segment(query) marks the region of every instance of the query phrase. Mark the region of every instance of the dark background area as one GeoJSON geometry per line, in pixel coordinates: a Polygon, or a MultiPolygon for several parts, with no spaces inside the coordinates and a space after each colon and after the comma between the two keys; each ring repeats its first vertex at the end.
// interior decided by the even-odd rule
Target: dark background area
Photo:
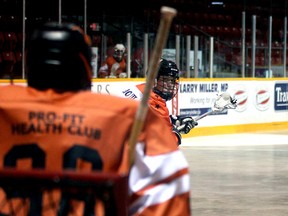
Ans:
{"type": "MultiPolygon", "coordinates": [[[[126,0],[118,1],[101,1],[101,3],[97,0],[86,0],[87,4],[87,16],[88,26],[92,23],[98,23],[102,27],[99,31],[109,31],[109,28],[103,28],[103,23],[107,23],[107,26],[118,26],[118,30],[129,31],[134,27],[131,23],[138,26],[142,24],[142,29],[146,31],[154,31],[158,24],[160,13],[160,7],[164,5],[174,7],[178,12],[177,16],[174,20],[174,24],[199,26],[200,25],[219,25],[216,23],[210,23],[210,17],[201,17],[198,19],[194,15],[203,14],[207,15],[218,14],[231,16],[233,24],[240,26],[242,11],[245,11],[248,18],[253,14],[262,19],[272,16],[276,19],[281,18],[287,15],[287,0],[230,0],[216,1],[224,3],[215,5],[212,0],[153,0],[137,1],[131,2],[126,0]]],[[[59,0],[42,1],[38,0],[25,0],[26,8],[25,12],[26,16],[26,23],[28,30],[38,24],[47,21],[57,21],[59,16],[59,0]]],[[[22,28],[23,0],[0,0],[0,31],[14,29],[20,32],[22,28]],[[14,17],[12,21],[11,16],[14,17]]],[[[62,16],[62,20],[75,22],[80,25],[83,25],[84,7],[84,0],[61,0],[62,16]]],[[[219,23],[220,26],[225,23],[219,23]]],[[[228,25],[232,23],[226,23],[228,25]]]]}
{"type": "MultiPolygon", "coordinates": [[[[199,49],[206,51],[207,39],[212,35],[215,39],[215,52],[219,52],[219,64],[228,65],[238,71],[241,64],[241,45],[242,17],[244,11],[246,17],[245,21],[247,50],[247,61],[249,64],[251,53],[251,36],[252,16],[256,16],[257,20],[257,46],[260,46],[256,66],[262,68],[267,64],[267,47],[269,19],[273,16],[273,29],[272,36],[273,44],[272,57],[273,64],[280,65],[283,60],[283,56],[280,49],[284,38],[284,19],[287,15],[287,0],[225,0],[221,1],[201,0],[139,0],[131,2],[126,0],[112,1],[86,0],[87,4],[86,10],[87,20],[86,31],[91,37],[94,46],[99,48],[99,53],[102,52],[99,60],[99,64],[104,60],[107,50],[116,43],[125,43],[127,32],[131,33],[133,51],[140,47],[143,47],[143,33],[149,33],[152,41],[159,24],[161,6],[169,6],[177,9],[177,15],[173,20],[171,28],[172,40],[175,40],[175,34],[179,35],[184,38],[188,35],[199,35],[199,49]],[[107,44],[103,47],[103,37],[105,35],[107,44]]],[[[0,71],[9,71],[3,73],[10,73],[13,63],[14,65],[13,70],[17,74],[21,74],[21,65],[22,45],[23,37],[22,33],[23,29],[23,0],[0,0],[0,71]],[[6,66],[6,56],[11,57],[6,66]],[[1,36],[1,32],[10,36],[1,36]],[[15,67],[14,61],[18,66],[15,67]]],[[[25,0],[25,36],[28,40],[30,32],[40,24],[49,21],[59,21],[59,0],[25,0]]],[[[84,28],[84,0],[61,0],[61,22],[72,22],[84,28]]],[[[171,41],[171,44],[175,45],[175,41],[171,41]]]]}

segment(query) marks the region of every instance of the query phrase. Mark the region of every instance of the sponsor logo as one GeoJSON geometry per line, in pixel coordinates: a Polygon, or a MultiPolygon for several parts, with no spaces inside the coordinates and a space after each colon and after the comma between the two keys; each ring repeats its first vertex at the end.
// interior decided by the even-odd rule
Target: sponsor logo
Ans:
{"type": "Polygon", "coordinates": [[[268,90],[264,87],[261,87],[256,90],[254,103],[256,108],[261,111],[264,111],[268,109],[269,108],[270,100],[270,95],[268,90]]]}
{"type": "MultiPolygon", "coordinates": [[[[195,109],[196,108],[192,109],[180,109],[180,115],[183,116],[192,116],[193,118],[198,117],[212,110],[210,109],[212,108],[201,108],[195,109]]],[[[226,115],[228,114],[228,110],[224,110],[221,112],[210,113],[209,115],[226,115]]]]}
{"type": "Polygon", "coordinates": [[[248,94],[246,90],[244,88],[242,89],[239,88],[239,90],[236,90],[234,94],[234,97],[237,101],[237,106],[235,110],[239,112],[242,112],[246,110],[247,109],[248,99],[248,94]]]}
{"type": "Polygon", "coordinates": [[[288,83],[275,83],[274,92],[274,109],[277,111],[288,110],[288,83]]]}

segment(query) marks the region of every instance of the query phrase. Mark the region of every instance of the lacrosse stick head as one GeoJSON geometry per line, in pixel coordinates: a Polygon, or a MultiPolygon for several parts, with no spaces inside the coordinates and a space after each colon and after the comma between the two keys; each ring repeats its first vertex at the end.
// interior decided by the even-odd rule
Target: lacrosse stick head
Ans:
{"type": "Polygon", "coordinates": [[[213,111],[217,112],[217,111],[221,112],[226,109],[235,109],[237,106],[237,101],[231,97],[229,93],[225,92],[221,94],[216,98],[216,99],[212,108],[213,111]]]}

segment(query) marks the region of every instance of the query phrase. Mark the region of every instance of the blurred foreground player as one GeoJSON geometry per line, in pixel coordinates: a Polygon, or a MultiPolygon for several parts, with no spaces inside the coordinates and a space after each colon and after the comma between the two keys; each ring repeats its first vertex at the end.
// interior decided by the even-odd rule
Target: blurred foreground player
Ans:
{"type": "MultiPolygon", "coordinates": [[[[152,111],[148,111],[147,118],[135,149],[135,163],[129,168],[128,157],[128,142],[136,111],[138,107],[138,102],[108,95],[95,94],[90,91],[91,85],[91,67],[90,63],[91,55],[89,40],[78,27],[72,24],[47,23],[32,34],[28,45],[27,56],[27,67],[28,87],[13,85],[3,86],[0,90],[0,129],[1,133],[0,144],[0,168],[13,167],[20,170],[41,169],[49,171],[75,170],[82,173],[96,171],[111,172],[121,174],[129,174],[129,198],[128,203],[129,215],[164,216],[191,215],[189,206],[190,188],[188,164],[173,138],[170,129],[152,111]]],[[[21,205],[11,208],[17,200],[4,198],[5,194],[0,190],[0,198],[1,202],[0,215],[19,215],[27,210],[28,202],[21,201],[21,205]]],[[[49,206],[43,203],[41,215],[57,215],[57,211],[61,208],[61,202],[56,202],[49,206]]],[[[73,204],[68,215],[83,215],[83,205],[73,204]]],[[[98,208],[93,209],[88,215],[96,215],[98,208]]]]}

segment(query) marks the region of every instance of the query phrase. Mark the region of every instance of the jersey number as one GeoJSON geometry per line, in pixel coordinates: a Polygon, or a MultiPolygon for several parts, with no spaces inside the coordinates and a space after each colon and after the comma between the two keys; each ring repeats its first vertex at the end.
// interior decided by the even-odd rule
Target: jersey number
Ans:
{"type": "MultiPolygon", "coordinates": [[[[16,167],[18,160],[25,158],[32,158],[32,168],[40,168],[45,169],[46,153],[35,143],[29,143],[22,145],[16,145],[12,147],[4,157],[4,167],[16,167]]],[[[97,150],[93,149],[77,144],[75,144],[63,154],[63,169],[76,169],[77,165],[77,160],[80,159],[90,162],[94,171],[103,169],[103,162],[97,150]]],[[[30,198],[30,210],[29,215],[41,215],[42,209],[42,194],[41,192],[34,194],[30,196],[26,194],[19,193],[18,191],[8,190],[4,189],[6,193],[7,197],[12,198],[20,197],[21,198],[30,198]]],[[[59,211],[63,213],[69,209],[69,203],[68,199],[72,197],[71,194],[63,193],[60,203],[60,207],[59,211]]],[[[85,212],[87,212],[87,206],[91,206],[87,201],[83,199],[85,203],[85,212]]],[[[82,200],[81,198],[78,199],[82,200]]]]}

